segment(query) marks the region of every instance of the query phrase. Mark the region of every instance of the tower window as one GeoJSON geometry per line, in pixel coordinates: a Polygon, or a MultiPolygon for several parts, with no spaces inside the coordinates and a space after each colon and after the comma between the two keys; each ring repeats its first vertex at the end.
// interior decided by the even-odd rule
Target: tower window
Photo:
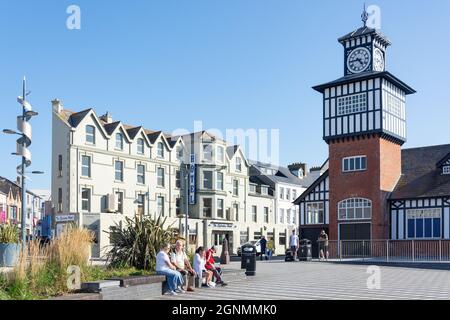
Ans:
{"type": "Polygon", "coordinates": [[[344,158],[342,162],[342,171],[344,172],[348,172],[363,171],[367,169],[367,157],[365,156],[358,156],[356,157],[352,157],[344,158]]]}
{"type": "Polygon", "coordinates": [[[344,97],[338,98],[337,105],[338,103],[338,114],[339,116],[351,114],[356,113],[363,112],[367,110],[367,96],[364,92],[363,94],[357,94],[344,97]]]}
{"type": "Polygon", "coordinates": [[[372,215],[372,203],[369,199],[356,198],[347,199],[342,201],[338,204],[339,216],[339,220],[352,220],[371,219],[372,215]]]}

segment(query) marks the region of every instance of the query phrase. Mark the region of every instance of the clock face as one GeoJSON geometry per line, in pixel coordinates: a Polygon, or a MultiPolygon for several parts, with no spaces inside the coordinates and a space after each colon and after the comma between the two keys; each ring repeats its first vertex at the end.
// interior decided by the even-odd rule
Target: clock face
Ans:
{"type": "Polygon", "coordinates": [[[368,67],[370,63],[371,55],[370,51],[366,48],[358,48],[354,50],[353,50],[348,57],[347,62],[347,66],[350,71],[354,73],[359,73],[365,71],[368,67]]]}
{"type": "Polygon", "coordinates": [[[377,48],[374,53],[374,67],[375,71],[384,71],[385,66],[383,53],[382,52],[381,50],[377,48]]]}

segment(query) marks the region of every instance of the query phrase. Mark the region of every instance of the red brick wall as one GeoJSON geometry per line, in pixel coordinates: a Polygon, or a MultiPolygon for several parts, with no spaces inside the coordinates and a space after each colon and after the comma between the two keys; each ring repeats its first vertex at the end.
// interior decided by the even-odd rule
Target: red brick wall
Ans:
{"type": "Polygon", "coordinates": [[[370,199],[372,203],[372,239],[388,239],[389,235],[389,221],[388,208],[386,198],[395,186],[401,174],[401,146],[376,136],[369,137],[364,137],[348,139],[330,142],[329,147],[330,203],[330,239],[334,240],[338,240],[338,203],[344,199],[358,197],[370,199]],[[362,172],[342,173],[342,159],[346,157],[356,156],[367,155],[367,170],[362,172]]]}

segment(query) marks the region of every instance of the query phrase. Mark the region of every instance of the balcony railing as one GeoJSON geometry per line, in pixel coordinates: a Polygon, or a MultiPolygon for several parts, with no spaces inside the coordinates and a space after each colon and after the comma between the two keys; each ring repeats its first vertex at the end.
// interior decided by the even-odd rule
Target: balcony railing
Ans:
{"type": "MultiPolygon", "coordinates": [[[[450,262],[450,240],[357,240],[353,241],[347,240],[329,241],[328,249],[329,259],[340,260],[367,260],[393,262],[450,262]]],[[[323,248],[320,244],[318,247],[319,253],[323,248]]]]}

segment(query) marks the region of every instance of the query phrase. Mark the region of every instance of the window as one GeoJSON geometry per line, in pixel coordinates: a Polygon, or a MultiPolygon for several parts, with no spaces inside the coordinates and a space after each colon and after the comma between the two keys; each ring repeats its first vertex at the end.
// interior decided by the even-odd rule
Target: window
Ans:
{"type": "Polygon", "coordinates": [[[165,183],[165,172],[164,168],[159,167],[158,169],[157,167],[157,186],[160,187],[164,187],[165,183]]]}
{"type": "Polygon", "coordinates": [[[267,186],[261,186],[261,194],[264,195],[268,195],[269,189],[267,186]]]}
{"type": "Polygon", "coordinates": [[[177,157],[179,160],[183,159],[183,157],[184,153],[183,148],[182,146],[178,146],[177,149],[177,157]]]}
{"type": "Polygon", "coordinates": [[[63,168],[63,162],[62,164],[63,160],[62,155],[58,155],[58,176],[61,177],[62,177],[62,173],[63,169],[62,166],[63,168]]]}
{"type": "Polygon", "coordinates": [[[291,190],[292,189],[287,188],[286,191],[286,200],[290,200],[291,190]]]}
{"type": "Polygon", "coordinates": [[[234,216],[236,221],[239,221],[239,204],[235,203],[234,205],[233,203],[234,216]]]}
{"type": "Polygon", "coordinates": [[[342,171],[344,172],[348,172],[363,171],[367,169],[367,161],[366,156],[358,156],[356,157],[352,157],[344,158],[342,164],[342,171]]]}
{"type": "Polygon", "coordinates": [[[237,157],[235,161],[236,161],[236,171],[240,172],[242,171],[242,167],[241,158],[237,157]]]}
{"type": "Polygon", "coordinates": [[[248,242],[249,241],[248,232],[246,231],[240,231],[240,244],[242,245],[248,242]]]}
{"type": "Polygon", "coordinates": [[[123,192],[117,192],[115,193],[116,197],[117,207],[117,212],[122,213],[123,213],[123,199],[124,195],[123,192]]]}
{"type": "Polygon", "coordinates": [[[286,244],[286,234],[284,233],[279,233],[279,245],[281,246],[285,246],[286,244]]]}
{"type": "Polygon", "coordinates": [[[137,165],[137,183],[140,184],[145,184],[145,166],[143,165],[137,165]]]}
{"type": "Polygon", "coordinates": [[[450,175],[450,166],[444,166],[443,169],[443,174],[446,175],[450,175]]]}
{"type": "Polygon", "coordinates": [[[387,102],[386,111],[387,111],[392,114],[399,118],[403,118],[402,111],[402,101],[398,98],[388,93],[387,94],[387,102]]]}
{"type": "Polygon", "coordinates": [[[269,209],[268,207],[264,207],[264,221],[265,223],[269,223],[269,209]]]}
{"type": "Polygon", "coordinates": [[[223,218],[224,216],[224,200],[222,199],[217,199],[217,217],[219,218],[223,218]]]}
{"type": "Polygon", "coordinates": [[[212,160],[212,145],[208,144],[204,144],[203,147],[203,160],[207,162],[211,162],[212,160]]]}
{"type": "MultiPolygon", "coordinates": [[[[233,195],[235,196],[239,196],[239,180],[233,180],[233,195]]],[[[256,193],[256,189],[255,187],[255,191],[256,193]]]]}
{"type": "Polygon", "coordinates": [[[218,146],[217,149],[217,161],[221,163],[224,163],[224,148],[222,146],[218,146]]]}
{"type": "Polygon", "coordinates": [[[305,215],[306,213],[306,219],[305,223],[308,225],[324,224],[325,223],[324,218],[324,203],[322,202],[319,202],[315,203],[307,203],[306,206],[306,210],[305,215]]]}
{"type": "Polygon", "coordinates": [[[224,174],[220,172],[217,172],[216,186],[217,190],[223,190],[224,188],[224,174]]]}
{"type": "Polygon", "coordinates": [[[144,139],[140,138],[138,139],[137,140],[137,152],[138,154],[143,155],[144,153],[144,139]]]}
{"type": "Polygon", "coordinates": [[[162,142],[159,142],[157,145],[157,157],[160,158],[164,158],[164,146],[162,142]]]}
{"type": "Polygon", "coordinates": [[[124,139],[122,133],[116,133],[116,141],[115,148],[119,150],[123,150],[124,144],[124,139]]]}
{"type": "Polygon", "coordinates": [[[292,199],[294,202],[297,198],[297,190],[295,189],[293,189],[292,193],[293,195],[292,199]]]}
{"type": "Polygon", "coordinates": [[[251,218],[253,222],[257,222],[257,206],[252,206],[251,217],[251,218]]]}
{"type": "Polygon", "coordinates": [[[256,193],[256,186],[255,184],[251,184],[250,183],[249,188],[250,193],[254,193],[252,194],[256,193]]]}
{"type": "Polygon", "coordinates": [[[91,190],[88,188],[82,188],[81,201],[82,199],[82,209],[83,211],[87,211],[89,212],[91,208],[91,190]]]}
{"type": "Polygon", "coordinates": [[[439,238],[441,238],[441,209],[437,208],[433,208],[429,209],[412,209],[406,211],[407,217],[407,234],[409,239],[439,238]]]}
{"type": "Polygon", "coordinates": [[[288,224],[291,223],[291,210],[289,209],[286,210],[286,214],[287,218],[286,216],[286,221],[288,224]]]}
{"type": "Polygon", "coordinates": [[[95,143],[95,127],[90,125],[87,125],[86,128],[86,143],[94,145],[95,143]]]}
{"type": "Polygon", "coordinates": [[[284,223],[284,209],[280,209],[279,220],[280,223],[284,223]]]}
{"type": "Polygon", "coordinates": [[[158,196],[157,199],[157,213],[159,216],[163,216],[165,215],[164,204],[164,197],[162,196],[158,196]]]}
{"type": "Polygon", "coordinates": [[[176,214],[177,216],[181,215],[181,198],[177,197],[179,198],[176,198],[176,214]]]}
{"type": "Polygon", "coordinates": [[[138,194],[137,197],[137,214],[141,216],[144,215],[145,215],[145,194],[138,194]]]}
{"type": "Polygon", "coordinates": [[[213,172],[211,171],[203,171],[203,188],[206,189],[211,190],[213,185],[212,180],[213,172]]]}
{"type": "Polygon", "coordinates": [[[280,199],[284,199],[284,188],[281,187],[280,190],[280,199]]]}
{"type": "Polygon", "coordinates": [[[367,96],[364,92],[363,94],[358,94],[344,97],[338,98],[337,105],[338,103],[338,116],[346,115],[356,113],[363,112],[367,110],[367,96]]]}
{"type": "Polygon", "coordinates": [[[121,161],[115,161],[115,180],[118,181],[123,182],[123,162],[121,161]]]}
{"type": "Polygon", "coordinates": [[[351,199],[347,199],[342,201],[338,204],[339,216],[339,220],[352,220],[371,219],[372,215],[371,216],[372,210],[372,203],[369,199],[353,198],[351,199]]]}
{"type": "Polygon", "coordinates": [[[181,172],[180,170],[176,170],[175,179],[176,184],[176,188],[180,189],[181,187],[181,172]]]}
{"type": "Polygon", "coordinates": [[[212,216],[212,199],[210,198],[203,198],[203,217],[207,218],[211,218],[212,216]]]}
{"type": "Polygon", "coordinates": [[[82,158],[81,171],[81,175],[84,177],[91,177],[91,158],[92,157],[83,155],[82,158]]]}
{"type": "Polygon", "coordinates": [[[62,188],[58,188],[58,209],[57,207],[58,212],[62,212],[62,188]]]}

